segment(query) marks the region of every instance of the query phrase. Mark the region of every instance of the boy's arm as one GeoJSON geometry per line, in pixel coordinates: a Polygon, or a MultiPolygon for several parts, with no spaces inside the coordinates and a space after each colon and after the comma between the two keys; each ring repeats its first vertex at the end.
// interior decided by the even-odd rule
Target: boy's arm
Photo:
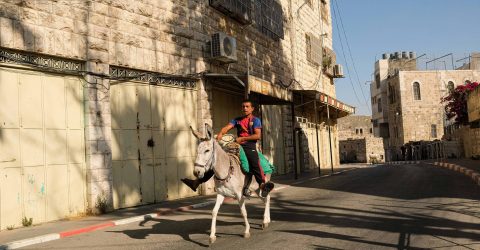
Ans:
{"type": "Polygon", "coordinates": [[[234,127],[234,125],[230,123],[228,124],[222,128],[220,132],[218,133],[216,138],[218,142],[219,141],[222,139],[222,138],[224,134],[225,134],[234,127]]]}

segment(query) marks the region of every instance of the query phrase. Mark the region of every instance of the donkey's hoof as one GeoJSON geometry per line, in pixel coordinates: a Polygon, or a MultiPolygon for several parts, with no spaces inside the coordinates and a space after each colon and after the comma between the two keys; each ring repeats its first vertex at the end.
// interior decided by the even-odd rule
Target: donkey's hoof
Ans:
{"type": "Polygon", "coordinates": [[[210,244],[213,244],[216,240],[216,236],[211,236],[209,240],[210,244]]]}
{"type": "Polygon", "coordinates": [[[268,228],[269,227],[269,223],[263,223],[262,226],[263,231],[264,230],[268,228]]]}
{"type": "Polygon", "coordinates": [[[251,237],[249,236],[251,236],[249,232],[245,233],[244,234],[244,238],[248,238],[247,239],[251,237]]]}

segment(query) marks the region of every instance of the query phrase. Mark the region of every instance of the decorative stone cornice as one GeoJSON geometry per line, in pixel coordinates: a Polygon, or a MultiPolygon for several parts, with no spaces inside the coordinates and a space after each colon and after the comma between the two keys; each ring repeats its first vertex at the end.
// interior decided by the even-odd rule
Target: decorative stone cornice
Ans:
{"type": "Polygon", "coordinates": [[[38,54],[31,53],[22,51],[18,51],[2,48],[0,48],[0,63],[7,63],[23,65],[53,70],[67,72],[71,73],[75,72],[79,73],[84,71],[84,62],[54,57],[38,54]]]}

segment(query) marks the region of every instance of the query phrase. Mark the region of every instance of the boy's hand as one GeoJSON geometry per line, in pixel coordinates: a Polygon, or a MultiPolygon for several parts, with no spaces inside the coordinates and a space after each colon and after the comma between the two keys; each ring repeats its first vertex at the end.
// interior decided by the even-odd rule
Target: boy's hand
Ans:
{"type": "Polygon", "coordinates": [[[244,138],[242,137],[237,137],[236,140],[236,142],[240,144],[240,143],[244,141],[244,138]]]}

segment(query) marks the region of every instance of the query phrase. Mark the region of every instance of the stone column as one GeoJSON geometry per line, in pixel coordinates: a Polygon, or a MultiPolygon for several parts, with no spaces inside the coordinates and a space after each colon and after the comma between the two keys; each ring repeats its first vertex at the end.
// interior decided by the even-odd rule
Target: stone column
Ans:
{"type": "Polygon", "coordinates": [[[112,189],[113,191],[112,166],[111,133],[110,90],[110,85],[109,80],[101,76],[108,74],[109,65],[93,61],[87,62],[87,69],[88,73],[85,78],[87,82],[85,85],[85,126],[86,148],[87,196],[87,210],[95,214],[113,210],[112,189]]]}
{"type": "MultiPolygon", "coordinates": [[[[212,100],[213,102],[212,95],[213,95],[212,90],[212,86],[204,78],[198,82],[197,95],[198,99],[197,112],[197,125],[196,129],[203,135],[205,135],[205,123],[213,125],[212,114],[212,100]]],[[[212,178],[211,180],[201,186],[200,191],[201,195],[209,195],[214,193],[214,182],[212,178]]],[[[220,131],[215,131],[213,132],[217,133],[220,131]]]]}

